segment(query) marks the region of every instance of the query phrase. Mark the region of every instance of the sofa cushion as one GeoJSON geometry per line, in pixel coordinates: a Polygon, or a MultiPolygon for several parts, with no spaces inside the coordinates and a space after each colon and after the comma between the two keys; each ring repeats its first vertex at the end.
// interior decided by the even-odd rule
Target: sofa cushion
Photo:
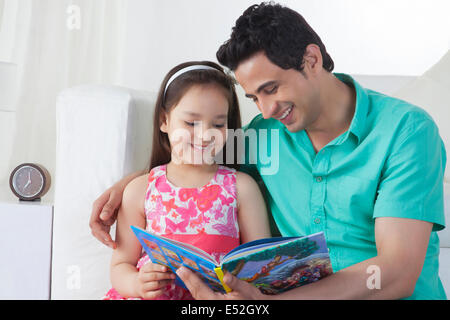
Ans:
{"type": "Polygon", "coordinates": [[[440,241],[440,247],[443,247],[450,248],[450,226],[449,228],[448,224],[450,221],[450,183],[444,183],[444,202],[445,216],[446,228],[438,232],[439,237],[440,241]]]}
{"type": "MultiPolygon", "coordinates": [[[[450,74],[450,51],[448,51],[445,56],[430,69],[421,76],[410,82],[393,94],[394,96],[414,104],[426,110],[432,116],[438,127],[442,139],[448,152],[450,149],[450,74]]],[[[450,184],[450,161],[447,161],[445,176],[445,180],[450,184]]]]}
{"type": "Polygon", "coordinates": [[[439,264],[439,275],[447,295],[447,299],[450,299],[450,248],[440,248],[439,264]]]}

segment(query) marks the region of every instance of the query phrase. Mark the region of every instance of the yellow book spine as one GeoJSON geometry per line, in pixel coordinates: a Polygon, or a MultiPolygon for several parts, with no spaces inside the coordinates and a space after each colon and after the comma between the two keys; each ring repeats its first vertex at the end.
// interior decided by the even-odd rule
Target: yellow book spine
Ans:
{"type": "Polygon", "coordinates": [[[219,267],[218,267],[214,269],[223,287],[227,293],[231,292],[233,290],[227,286],[224,282],[223,280],[224,274],[221,268],[219,267]]]}

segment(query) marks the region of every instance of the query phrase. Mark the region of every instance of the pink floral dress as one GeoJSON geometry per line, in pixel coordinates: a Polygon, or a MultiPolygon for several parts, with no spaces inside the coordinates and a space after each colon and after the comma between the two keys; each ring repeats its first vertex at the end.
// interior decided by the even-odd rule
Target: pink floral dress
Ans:
{"type": "MultiPolygon", "coordinates": [[[[219,165],[218,170],[209,183],[200,188],[183,188],[172,185],[166,177],[166,164],[151,169],[149,176],[144,207],[146,215],[146,229],[171,239],[191,244],[214,256],[219,261],[221,257],[239,245],[239,230],[237,216],[236,170],[219,165]]],[[[182,287],[171,285],[164,294],[156,299],[161,300],[181,300],[192,299],[190,293],[182,287]]],[[[108,300],[118,300],[125,299],[112,287],[103,299],[108,300]]],[[[136,265],[138,269],[150,260],[145,252],[136,265]]]]}

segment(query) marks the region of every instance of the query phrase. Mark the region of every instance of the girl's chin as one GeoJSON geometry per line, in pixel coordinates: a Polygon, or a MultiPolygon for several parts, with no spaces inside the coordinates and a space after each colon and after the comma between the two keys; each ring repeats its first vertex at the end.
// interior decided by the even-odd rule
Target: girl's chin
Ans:
{"type": "Polygon", "coordinates": [[[193,161],[186,161],[184,160],[175,164],[181,165],[198,166],[209,166],[215,164],[214,160],[212,160],[212,162],[203,161],[199,162],[193,161]]]}
{"type": "Polygon", "coordinates": [[[215,161],[213,157],[207,156],[209,157],[203,156],[200,153],[198,156],[188,157],[180,157],[182,158],[176,157],[172,157],[172,161],[176,164],[181,165],[179,164],[190,165],[211,165],[215,163],[215,161]]]}
{"type": "Polygon", "coordinates": [[[176,152],[172,154],[172,161],[177,164],[198,165],[211,165],[215,163],[214,156],[215,158],[215,153],[213,149],[214,147],[213,145],[205,148],[201,148],[195,147],[191,144],[190,144],[185,147],[185,149],[181,152],[182,154],[176,152]]]}

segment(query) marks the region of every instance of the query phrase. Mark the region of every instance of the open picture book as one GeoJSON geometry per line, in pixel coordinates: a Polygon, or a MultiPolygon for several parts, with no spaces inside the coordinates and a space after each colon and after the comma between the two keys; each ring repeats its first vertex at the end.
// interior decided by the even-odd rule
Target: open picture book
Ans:
{"type": "MultiPolygon", "coordinates": [[[[137,227],[130,226],[152,262],[167,266],[175,273],[180,266],[186,266],[195,272],[211,289],[225,293],[232,291],[222,281],[224,274],[228,271],[238,278],[246,281],[257,287],[265,294],[275,294],[316,281],[331,274],[332,269],[325,238],[322,232],[303,237],[281,237],[261,239],[240,245],[225,255],[219,265],[211,255],[193,246],[156,235],[137,227]]],[[[179,277],[175,282],[182,287],[186,288],[179,277]]]]}

